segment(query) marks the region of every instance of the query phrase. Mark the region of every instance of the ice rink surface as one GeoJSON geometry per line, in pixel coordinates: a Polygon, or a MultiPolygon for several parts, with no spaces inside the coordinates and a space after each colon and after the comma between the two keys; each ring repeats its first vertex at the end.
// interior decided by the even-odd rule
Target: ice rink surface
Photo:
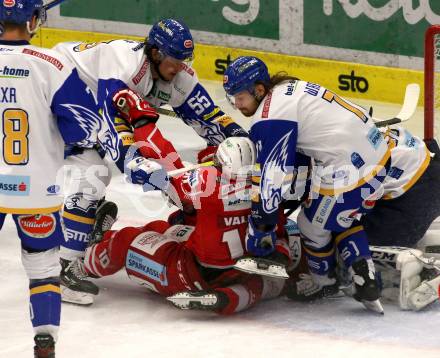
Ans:
{"type": "MultiPolygon", "coordinates": [[[[250,310],[230,317],[220,317],[208,312],[181,311],[173,307],[161,297],[149,292],[129,280],[124,272],[96,281],[102,291],[92,306],[85,307],[63,304],[61,328],[57,348],[57,358],[88,358],[211,357],[290,357],[294,358],[359,357],[440,358],[440,304],[436,303],[422,312],[402,312],[392,304],[385,304],[385,316],[379,316],[365,310],[362,305],[350,298],[344,298],[301,304],[282,298],[262,303],[250,310]]],[[[33,334],[28,315],[28,282],[20,261],[20,246],[12,220],[8,218],[0,235],[0,272],[2,276],[0,294],[0,358],[27,358],[32,356],[33,334]]],[[[141,224],[155,218],[165,218],[172,210],[158,193],[144,193],[138,188],[124,183],[122,176],[116,174],[108,190],[107,198],[116,202],[120,207],[119,219],[116,227],[141,224]]],[[[158,123],[165,136],[169,138],[181,152],[184,159],[194,161],[196,150],[204,147],[203,141],[178,119],[162,116],[158,123]]],[[[224,100],[224,92],[217,83],[205,82],[207,88],[217,103],[231,113],[245,129],[249,127],[248,121],[230,108],[224,100]]],[[[373,105],[376,117],[386,118],[394,116],[401,108],[397,105],[386,105],[379,102],[370,103],[355,101],[365,106],[373,105]]],[[[419,108],[414,118],[406,124],[415,134],[422,135],[423,109],[419,108]]]]}

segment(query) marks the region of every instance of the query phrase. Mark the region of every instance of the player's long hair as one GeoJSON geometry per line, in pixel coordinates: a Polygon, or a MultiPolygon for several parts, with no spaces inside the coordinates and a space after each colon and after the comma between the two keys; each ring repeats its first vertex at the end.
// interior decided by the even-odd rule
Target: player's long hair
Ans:
{"type": "Polygon", "coordinates": [[[273,89],[274,87],[283,82],[288,81],[296,81],[300,80],[299,78],[292,76],[288,75],[288,73],[284,71],[281,71],[272,76],[271,77],[269,83],[258,82],[258,81],[255,83],[260,83],[265,87],[266,93],[273,89]]]}

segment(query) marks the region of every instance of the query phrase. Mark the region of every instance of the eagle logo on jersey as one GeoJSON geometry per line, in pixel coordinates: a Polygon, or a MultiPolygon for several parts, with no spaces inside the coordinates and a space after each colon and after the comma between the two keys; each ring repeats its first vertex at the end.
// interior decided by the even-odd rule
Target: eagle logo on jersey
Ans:
{"type": "Polygon", "coordinates": [[[266,159],[262,172],[260,189],[264,211],[269,214],[277,210],[282,200],[282,195],[283,183],[288,173],[287,163],[288,155],[288,146],[292,132],[294,132],[291,130],[278,141],[266,159]]]}
{"type": "MultiPolygon", "coordinates": [[[[119,146],[119,139],[118,134],[113,124],[113,120],[109,113],[108,107],[106,102],[104,102],[104,106],[102,115],[105,119],[106,123],[106,130],[101,131],[99,135],[99,141],[101,145],[106,152],[110,154],[110,156],[113,161],[117,161],[120,157],[119,146]]],[[[109,95],[108,90],[107,92],[107,98],[109,95]]]]}
{"type": "Polygon", "coordinates": [[[204,121],[195,119],[184,119],[184,122],[191,127],[206,141],[208,145],[215,146],[219,145],[226,138],[221,129],[220,124],[211,122],[208,124],[206,121],[204,125],[200,124],[204,121]]]}
{"type": "Polygon", "coordinates": [[[97,134],[101,129],[101,125],[102,119],[92,111],[82,106],[74,104],[63,104],[62,106],[68,109],[72,113],[87,136],[84,140],[77,144],[84,147],[91,147],[96,144],[97,138],[97,134]]]}
{"type": "Polygon", "coordinates": [[[68,210],[71,210],[76,209],[81,211],[85,213],[88,213],[90,209],[95,208],[97,207],[98,201],[96,200],[90,200],[84,199],[83,195],[79,194],[78,195],[74,195],[70,196],[66,199],[65,206],[68,210]]]}

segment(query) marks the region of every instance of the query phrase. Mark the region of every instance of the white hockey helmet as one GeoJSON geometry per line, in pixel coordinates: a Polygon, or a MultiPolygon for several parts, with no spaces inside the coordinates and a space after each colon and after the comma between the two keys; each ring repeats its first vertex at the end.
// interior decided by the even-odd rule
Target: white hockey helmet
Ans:
{"type": "Polygon", "coordinates": [[[231,137],[224,140],[219,146],[214,158],[215,164],[221,166],[223,175],[229,178],[238,178],[236,177],[244,178],[249,176],[249,172],[251,172],[256,160],[256,150],[252,141],[245,137],[231,137]]]}

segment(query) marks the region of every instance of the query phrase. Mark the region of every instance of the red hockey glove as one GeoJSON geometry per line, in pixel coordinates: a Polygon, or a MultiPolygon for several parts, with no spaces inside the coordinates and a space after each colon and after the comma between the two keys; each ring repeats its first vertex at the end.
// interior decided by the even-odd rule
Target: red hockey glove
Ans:
{"type": "Polygon", "coordinates": [[[206,148],[199,151],[197,156],[198,158],[198,162],[199,164],[204,163],[210,161],[212,161],[216,152],[218,148],[217,146],[207,146],[206,148]]]}
{"type": "Polygon", "coordinates": [[[126,88],[118,91],[114,94],[112,98],[112,102],[115,107],[118,111],[121,116],[131,124],[134,128],[138,128],[148,123],[154,123],[158,120],[159,116],[154,108],[138,94],[130,89],[126,88]]]}

